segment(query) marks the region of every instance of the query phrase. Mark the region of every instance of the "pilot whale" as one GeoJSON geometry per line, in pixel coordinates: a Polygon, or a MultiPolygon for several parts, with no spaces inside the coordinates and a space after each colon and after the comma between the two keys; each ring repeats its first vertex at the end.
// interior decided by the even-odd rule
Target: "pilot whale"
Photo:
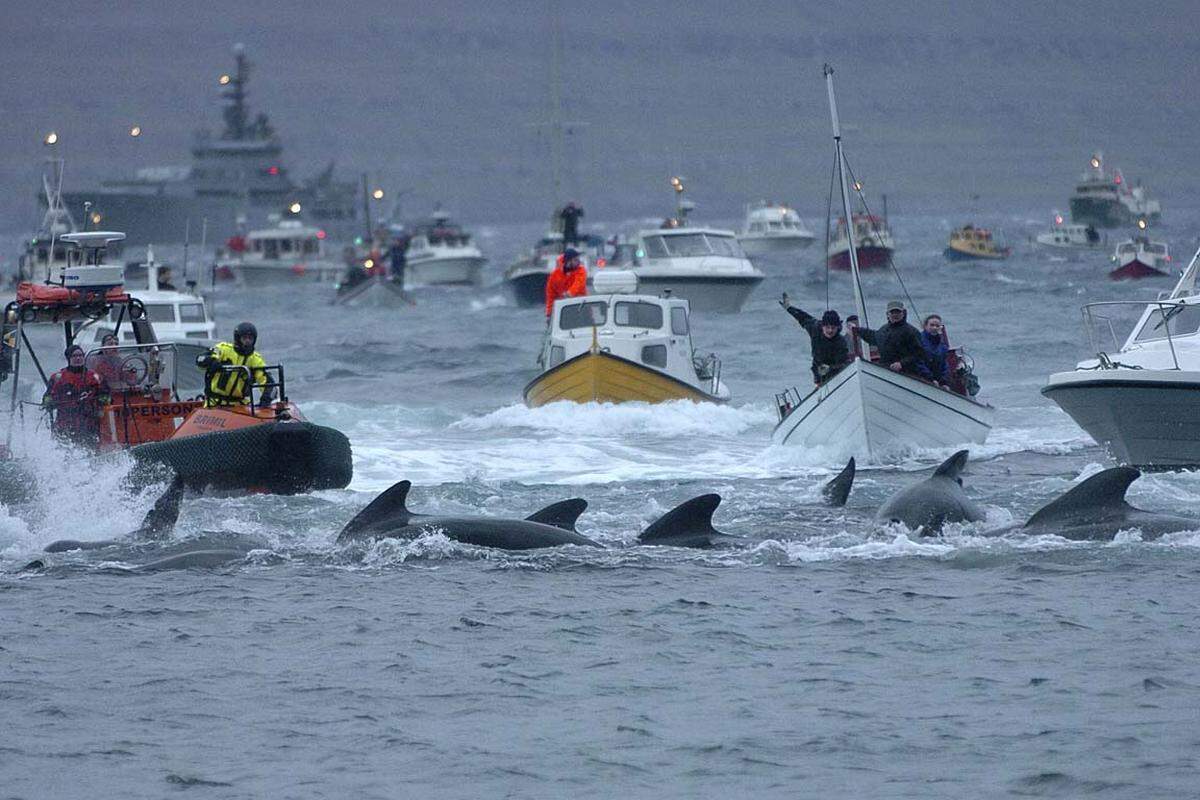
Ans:
{"type": "Polygon", "coordinates": [[[95,550],[129,543],[129,541],[152,540],[163,538],[172,532],[179,516],[180,506],[185,489],[183,480],[177,473],[172,481],[145,516],[140,526],[125,538],[117,539],[84,541],[76,540],[58,540],[46,546],[43,552],[54,553],[78,550],[95,550]]]}
{"type": "Polygon", "coordinates": [[[338,544],[370,539],[389,538],[413,539],[435,530],[460,543],[507,550],[537,549],[571,544],[575,545],[597,547],[603,546],[574,530],[577,519],[587,507],[586,500],[575,498],[555,503],[523,519],[515,519],[481,516],[443,516],[416,514],[407,509],[407,497],[412,482],[405,480],[395,484],[380,495],[346,524],[337,537],[338,544]]]}
{"type": "Polygon", "coordinates": [[[1142,473],[1133,467],[1122,466],[1105,470],[1088,478],[1034,513],[1022,528],[1024,532],[1036,534],[1053,534],[1074,540],[1112,540],[1120,530],[1140,529],[1144,539],[1154,539],[1166,534],[1184,531],[1200,530],[1200,519],[1145,511],[1132,506],[1125,498],[1128,488],[1142,473]]]}
{"type": "Polygon", "coordinates": [[[881,523],[900,522],[913,531],[921,531],[924,535],[937,534],[946,522],[974,522],[983,520],[985,516],[983,509],[970,499],[964,492],[960,475],[966,465],[969,453],[966,449],[957,452],[939,466],[930,477],[902,489],[890,497],[877,512],[876,521],[881,523]]]}

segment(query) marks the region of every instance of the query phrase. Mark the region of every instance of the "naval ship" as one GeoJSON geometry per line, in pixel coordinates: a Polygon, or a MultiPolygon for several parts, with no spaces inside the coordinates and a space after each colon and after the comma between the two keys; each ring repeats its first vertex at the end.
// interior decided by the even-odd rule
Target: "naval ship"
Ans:
{"type": "Polygon", "coordinates": [[[104,181],[98,189],[62,193],[63,205],[78,219],[84,219],[84,203],[92,203],[87,218],[94,225],[127,232],[126,244],[182,243],[188,230],[193,240],[200,238],[202,226],[206,225],[209,241],[219,241],[254,227],[261,227],[271,218],[300,216],[306,223],[324,230],[331,240],[347,240],[360,233],[357,184],[335,181],[332,164],[310,180],[294,182],[283,160],[283,147],[266,114],[253,115],[246,101],[250,64],[241,45],[234,48],[236,70],[221,76],[224,128],[218,136],[205,129],[195,133],[191,167],[152,167],[138,170],[131,179],[104,181]]]}

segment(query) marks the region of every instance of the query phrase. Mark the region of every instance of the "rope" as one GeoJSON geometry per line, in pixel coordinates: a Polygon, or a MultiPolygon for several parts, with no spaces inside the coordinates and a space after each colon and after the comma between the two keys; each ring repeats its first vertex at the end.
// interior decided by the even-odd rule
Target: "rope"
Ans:
{"type": "Polygon", "coordinates": [[[827,202],[826,224],[825,231],[825,269],[826,309],[830,308],[830,267],[829,262],[830,234],[830,219],[832,215],[832,206],[835,180],[837,172],[837,157],[835,151],[833,168],[831,172],[827,202]]]}

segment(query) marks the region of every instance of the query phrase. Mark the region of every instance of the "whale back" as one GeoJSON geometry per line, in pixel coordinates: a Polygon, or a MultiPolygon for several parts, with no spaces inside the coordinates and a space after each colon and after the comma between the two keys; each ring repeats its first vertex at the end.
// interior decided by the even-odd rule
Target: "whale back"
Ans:
{"type": "Polygon", "coordinates": [[[339,534],[337,541],[341,542],[354,535],[375,525],[386,522],[390,525],[401,526],[406,525],[411,518],[416,516],[409,511],[406,504],[408,494],[412,484],[406,479],[394,484],[378,496],[347,523],[339,534]]]}
{"type": "Polygon", "coordinates": [[[1090,477],[1035,512],[1025,524],[1026,528],[1041,525],[1056,525],[1073,522],[1083,519],[1093,519],[1132,510],[1125,498],[1128,488],[1142,473],[1133,467],[1122,466],[1105,470],[1090,477]]]}
{"type": "Polygon", "coordinates": [[[577,520],[587,507],[587,501],[581,498],[572,498],[549,505],[526,518],[526,521],[535,522],[575,532],[577,520]]]}
{"type": "Polygon", "coordinates": [[[714,493],[695,497],[684,502],[662,516],[638,535],[638,543],[701,548],[712,547],[717,538],[733,538],[716,530],[712,524],[712,516],[721,501],[721,496],[714,493]]]}

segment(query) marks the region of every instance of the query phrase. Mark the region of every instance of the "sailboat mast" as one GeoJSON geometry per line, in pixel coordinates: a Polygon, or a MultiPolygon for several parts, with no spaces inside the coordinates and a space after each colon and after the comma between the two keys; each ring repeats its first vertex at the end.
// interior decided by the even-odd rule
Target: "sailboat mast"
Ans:
{"type": "Polygon", "coordinates": [[[841,140],[840,126],[832,78],[834,69],[826,63],[823,67],[823,73],[826,79],[836,153],[841,196],[849,249],[848,253],[851,269],[856,310],[860,326],[869,327],[861,283],[854,234],[854,227],[849,197],[845,163],[841,140]]]}
{"type": "Polygon", "coordinates": [[[552,60],[551,75],[551,113],[552,117],[551,130],[552,189],[553,193],[552,201],[556,208],[562,201],[562,177],[564,154],[564,130],[562,102],[562,80],[561,73],[563,53],[563,32],[561,0],[553,0],[552,60]]]}

